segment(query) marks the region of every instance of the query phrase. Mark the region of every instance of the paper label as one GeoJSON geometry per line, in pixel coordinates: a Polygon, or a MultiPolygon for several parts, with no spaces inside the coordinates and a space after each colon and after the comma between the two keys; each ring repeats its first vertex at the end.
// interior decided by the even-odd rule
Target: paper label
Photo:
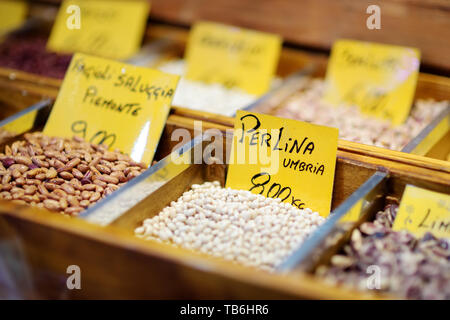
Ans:
{"type": "Polygon", "coordinates": [[[236,87],[255,95],[261,95],[269,90],[272,78],[276,70],[281,48],[282,40],[278,35],[270,34],[219,24],[207,22],[195,23],[190,33],[186,54],[187,66],[186,78],[207,83],[218,83],[230,88],[236,87]]]}
{"type": "Polygon", "coordinates": [[[247,190],[272,198],[279,198],[301,209],[309,208],[326,217],[330,212],[335,171],[338,133],[338,129],[316,125],[309,123],[243,111],[238,111],[236,116],[234,133],[226,186],[231,188],[247,190]]]}
{"type": "Polygon", "coordinates": [[[48,50],[64,53],[82,52],[108,58],[117,59],[126,59],[138,52],[144,33],[150,6],[148,1],[122,1],[86,0],[64,0],[59,11],[47,45],[48,50]]]}
{"type": "Polygon", "coordinates": [[[25,20],[28,9],[28,7],[26,3],[22,1],[0,1],[0,34],[8,32],[20,27],[25,20]]]}
{"type": "Polygon", "coordinates": [[[391,121],[395,126],[404,122],[409,114],[412,104],[416,86],[420,61],[420,54],[419,49],[349,40],[339,40],[334,43],[326,75],[327,89],[324,97],[326,101],[336,105],[344,103],[358,106],[363,113],[391,121]]]}
{"type": "Polygon", "coordinates": [[[44,133],[51,136],[70,137],[77,135],[92,143],[108,145],[112,149],[117,149],[128,154],[136,161],[142,161],[149,164],[152,159],[166,121],[179,77],[152,69],[133,66],[114,61],[82,54],[76,54],[72,59],[54,106],[44,129],[44,133]]]}
{"type": "Polygon", "coordinates": [[[439,237],[450,238],[450,195],[419,188],[411,185],[407,185],[404,192],[393,226],[394,231],[406,230],[418,237],[423,236],[426,232],[430,232],[439,237]]]}

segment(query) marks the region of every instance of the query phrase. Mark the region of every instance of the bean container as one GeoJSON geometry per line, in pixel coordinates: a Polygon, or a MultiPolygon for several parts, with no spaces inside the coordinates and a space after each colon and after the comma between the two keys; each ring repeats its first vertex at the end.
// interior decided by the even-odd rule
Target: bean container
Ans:
{"type": "MultiPolygon", "coordinates": [[[[204,135],[197,135],[195,139],[179,146],[181,141],[170,139],[175,129],[186,129],[194,135],[195,129],[194,121],[172,115],[168,119],[155,160],[161,160],[141,175],[81,214],[79,218],[70,218],[41,209],[16,205],[8,201],[0,201],[1,236],[6,239],[11,257],[22,266],[20,278],[30,280],[24,283],[17,281],[18,291],[21,295],[60,298],[106,298],[110,297],[135,298],[192,298],[209,297],[236,298],[240,297],[291,298],[307,297],[314,298],[366,298],[371,296],[327,285],[304,272],[293,277],[289,274],[269,273],[165,244],[136,238],[133,233],[135,227],[145,219],[154,215],[195,183],[214,180],[225,181],[227,166],[218,164],[214,165],[184,163],[177,160],[195,159],[194,150],[200,150],[202,154],[211,142],[225,146],[231,143],[230,133],[223,132],[224,138],[216,140],[204,135]],[[68,290],[66,284],[67,267],[74,264],[80,267],[83,273],[83,290],[68,290]]],[[[386,172],[398,173],[410,170],[408,165],[363,156],[339,150],[338,154],[332,206],[334,212],[378,170],[386,172]]],[[[44,101],[6,121],[2,125],[15,121],[26,123],[20,127],[22,131],[2,142],[2,146],[20,138],[20,133],[42,129],[51,108],[51,101],[44,101]]],[[[416,170],[433,181],[434,172],[423,168],[416,170]]],[[[204,121],[204,129],[209,127],[204,121]]]]}

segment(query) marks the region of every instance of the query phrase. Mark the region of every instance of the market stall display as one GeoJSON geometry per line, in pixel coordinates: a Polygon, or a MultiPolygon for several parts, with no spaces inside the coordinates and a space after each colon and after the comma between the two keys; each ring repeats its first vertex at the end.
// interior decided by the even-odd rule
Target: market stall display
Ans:
{"type": "Polygon", "coordinates": [[[222,256],[226,259],[268,270],[272,270],[294,247],[299,245],[324,219],[317,213],[308,208],[301,210],[287,203],[281,203],[281,199],[266,198],[260,195],[255,195],[248,191],[221,188],[218,181],[204,183],[200,185],[193,185],[191,190],[184,193],[178,200],[162,210],[157,216],[144,220],[143,225],[135,230],[136,235],[141,238],[164,241],[216,256],[222,256]]]}
{"type": "Polygon", "coordinates": [[[318,79],[310,79],[301,90],[299,93],[295,93],[282,104],[275,109],[270,111],[273,115],[339,128],[340,138],[346,140],[389,149],[400,151],[429,124],[444,111],[450,107],[450,100],[437,101],[420,99],[415,101],[410,114],[405,123],[398,126],[394,126],[387,121],[368,116],[364,114],[355,106],[343,104],[337,107],[322,100],[326,84],[324,80],[318,79]]]}
{"type": "Polygon", "coordinates": [[[46,49],[47,37],[34,32],[19,32],[9,35],[0,45],[0,67],[8,69],[13,69],[22,71],[51,78],[62,79],[70,63],[71,55],[63,55],[51,52],[46,49]]]}

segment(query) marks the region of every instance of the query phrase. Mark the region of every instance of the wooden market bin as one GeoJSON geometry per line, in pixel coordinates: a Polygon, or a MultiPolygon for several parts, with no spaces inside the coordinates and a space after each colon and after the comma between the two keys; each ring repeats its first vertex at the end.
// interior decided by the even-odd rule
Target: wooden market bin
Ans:
{"type": "MultiPolygon", "coordinates": [[[[400,204],[406,185],[410,185],[425,189],[442,193],[448,195],[450,194],[450,180],[428,179],[420,175],[418,171],[412,170],[408,172],[378,172],[366,181],[364,185],[359,189],[341,205],[338,209],[334,211],[334,217],[321,226],[312,237],[305,241],[303,245],[296,250],[292,252],[278,269],[281,272],[299,272],[299,274],[307,273],[313,275],[319,266],[328,266],[333,255],[341,252],[345,245],[349,243],[353,231],[358,227],[365,222],[374,220],[378,211],[383,211],[386,205],[394,203],[400,204]],[[351,215],[356,210],[360,216],[354,220],[350,221],[346,219],[347,215],[351,215]]],[[[349,289],[353,287],[343,284],[338,287],[349,289]]],[[[317,280],[321,277],[316,276],[317,280]]]]}

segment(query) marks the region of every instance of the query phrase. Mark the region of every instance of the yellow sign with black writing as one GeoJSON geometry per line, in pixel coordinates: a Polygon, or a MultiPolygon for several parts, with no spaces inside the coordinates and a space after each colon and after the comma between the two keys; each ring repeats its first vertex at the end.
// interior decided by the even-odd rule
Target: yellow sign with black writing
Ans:
{"type": "Polygon", "coordinates": [[[331,203],[335,171],[338,133],[338,129],[283,118],[243,111],[238,111],[236,116],[232,147],[229,160],[229,165],[226,186],[236,189],[250,190],[254,193],[261,194],[270,198],[279,198],[301,209],[309,208],[323,216],[329,216],[331,203]]]}
{"type": "Polygon", "coordinates": [[[82,54],[76,54],[72,59],[54,106],[44,129],[44,133],[53,136],[70,137],[79,136],[93,143],[107,145],[113,149],[117,149],[128,154],[136,161],[151,162],[168,115],[179,77],[148,68],[134,66],[114,61],[82,54]]]}
{"type": "Polygon", "coordinates": [[[411,185],[407,185],[404,191],[398,212],[393,225],[393,231],[407,230],[418,237],[423,236],[426,232],[430,232],[436,236],[450,238],[450,195],[436,192],[416,187],[411,185]]]}
{"type": "Polygon", "coordinates": [[[28,9],[27,4],[23,1],[0,1],[0,35],[4,33],[8,32],[21,26],[25,20],[28,9]]]}
{"type": "Polygon", "coordinates": [[[260,95],[269,90],[272,78],[276,70],[281,48],[282,40],[278,35],[270,34],[209,22],[200,22],[195,24],[190,32],[186,55],[187,65],[186,78],[207,83],[218,83],[230,88],[237,87],[251,94],[260,95]]]}
{"type": "Polygon", "coordinates": [[[336,105],[344,103],[358,106],[363,113],[388,120],[394,125],[398,125],[404,122],[409,114],[415,92],[420,62],[420,53],[418,49],[412,48],[388,45],[348,40],[339,40],[334,43],[328,65],[326,77],[327,89],[324,97],[326,101],[336,105]]]}
{"type": "Polygon", "coordinates": [[[150,6],[148,1],[115,1],[93,0],[64,0],[60,8],[47,45],[48,50],[64,53],[82,52],[108,58],[117,59],[125,59],[129,58],[139,50],[145,28],[150,6]]]}

